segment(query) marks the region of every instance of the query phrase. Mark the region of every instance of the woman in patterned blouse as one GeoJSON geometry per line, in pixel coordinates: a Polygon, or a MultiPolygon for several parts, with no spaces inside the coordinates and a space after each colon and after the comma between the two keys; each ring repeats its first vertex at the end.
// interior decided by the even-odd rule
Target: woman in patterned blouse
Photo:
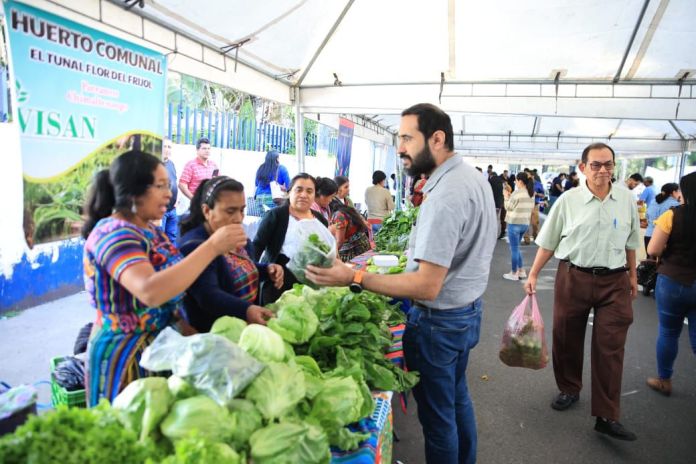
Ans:
{"type": "MultiPolygon", "coordinates": [[[[184,306],[190,322],[198,331],[207,332],[217,318],[224,316],[237,317],[250,323],[264,324],[274,313],[258,305],[259,297],[259,286],[262,281],[270,281],[277,289],[283,286],[284,270],[279,264],[259,264],[252,260],[251,243],[247,244],[218,257],[212,262],[187,291],[184,300],[184,306]]],[[[182,236],[179,243],[183,254],[188,255],[193,252],[220,228],[230,224],[242,224],[246,204],[243,186],[240,182],[226,176],[220,176],[209,180],[198,189],[191,202],[190,214],[181,227],[182,236]]]]}
{"type": "Polygon", "coordinates": [[[160,220],[166,212],[171,195],[167,171],[159,159],[152,155],[138,151],[130,151],[117,157],[108,169],[97,174],[85,210],[88,216],[82,232],[86,240],[84,251],[84,281],[92,304],[98,312],[89,344],[86,385],[88,406],[95,406],[102,397],[112,401],[131,381],[151,374],[139,366],[138,362],[143,351],[164,327],[174,325],[185,334],[192,330],[181,317],[181,295],[214,258],[246,243],[246,236],[241,225],[236,224],[222,228],[194,253],[184,259],[160,228],[154,225],[152,221],[160,220]]]}

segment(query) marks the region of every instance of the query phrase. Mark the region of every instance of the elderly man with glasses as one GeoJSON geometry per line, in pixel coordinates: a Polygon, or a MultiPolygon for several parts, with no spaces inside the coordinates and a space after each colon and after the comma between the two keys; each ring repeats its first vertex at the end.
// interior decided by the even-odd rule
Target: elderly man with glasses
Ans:
{"type": "Polygon", "coordinates": [[[591,354],[591,385],[592,415],[596,417],[595,430],[621,440],[633,441],[637,436],[619,423],[621,386],[625,343],[628,329],[633,319],[632,301],[637,294],[636,250],[641,244],[639,232],[639,218],[634,197],[628,190],[612,186],[611,179],[615,164],[615,153],[607,144],[595,143],[585,148],[579,167],[586,177],[585,182],[561,196],[552,209],[536,240],[539,248],[525,286],[527,294],[535,293],[538,274],[553,255],[560,260],[555,280],[553,318],[553,363],[555,379],[560,392],[551,404],[552,409],[564,411],[578,401],[582,383],[584,337],[589,313],[593,310],[591,354]]]}

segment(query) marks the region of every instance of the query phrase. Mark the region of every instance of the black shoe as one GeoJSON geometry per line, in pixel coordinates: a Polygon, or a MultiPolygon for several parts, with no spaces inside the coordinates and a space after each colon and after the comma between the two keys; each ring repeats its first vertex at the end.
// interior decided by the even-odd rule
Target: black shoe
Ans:
{"type": "Polygon", "coordinates": [[[626,429],[623,425],[618,422],[597,417],[594,429],[600,433],[606,434],[615,439],[627,441],[634,441],[638,438],[634,433],[626,429]]]}
{"type": "Polygon", "coordinates": [[[573,395],[562,392],[557,395],[557,396],[551,404],[551,407],[556,410],[561,411],[568,409],[571,405],[578,401],[579,397],[578,395],[573,395]]]}

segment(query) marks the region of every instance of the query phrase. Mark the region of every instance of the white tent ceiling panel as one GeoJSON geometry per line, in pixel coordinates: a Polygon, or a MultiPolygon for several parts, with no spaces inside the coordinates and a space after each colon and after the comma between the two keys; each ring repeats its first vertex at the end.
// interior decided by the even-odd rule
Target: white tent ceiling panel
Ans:
{"type": "Polygon", "coordinates": [[[654,78],[680,78],[679,71],[685,69],[696,70],[696,52],[694,46],[696,42],[696,29],[694,25],[696,6],[693,0],[663,0],[660,2],[654,1],[650,4],[667,3],[664,13],[656,28],[651,41],[634,77],[647,79],[654,78]]]}
{"type": "Polygon", "coordinates": [[[645,137],[659,139],[666,135],[668,138],[679,139],[679,135],[669,123],[668,121],[649,121],[627,120],[623,120],[621,124],[613,135],[617,137],[645,137]]]}
{"type": "Polygon", "coordinates": [[[487,115],[467,115],[463,118],[459,117],[455,114],[450,114],[453,124],[454,133],[458,133],[463,130],[465,133],[474,134],[506,134],[511,131],[514,134],[522,134],[531,135],[534,127],[535,118],[528,116],[487,115]]]}
{"type": "Polygon", "coordinates": [[[377,83],[439,81],[441,71],[446,71],[448,66],[447,27],[447,2],[442,0],[424,2],[420,0],[356,0],[305,78],[303,85],[333,85],[335,72],[342,83],[349,84],[370,82],[377,83]]]}
{"type": "Polygon", "coordinates": [[[320,0],[264,0],[262,7],[252,8],[247,0],[229,0],[223,3],[216,0],[203,0],[196,2],[180,0],[157,0],[151,2],[154,9],[175,22],[177,26],[193,33],[197,36],[203,35],[212,39],[212,43],[220,47],[241,43],[239,50],[239,58],[264,70],[270,74],[284,74],[299,70],[306,65],[314,52],[328,32],[331,25],[327,22],[327,18],[338,17],[342,8],[342,2],[328,2],[320,0]]]}
{"type": "MultiPolygon", "coordinates": [[[[588,142],[603,140],[631,154],[679,152],[684,148],[681,138],[696,139],[696,27],[695,0],[486,0],[267,0],[263,2],[204,0],[147,0],[142,15],[214,48],[240,44],[228,52],[227,73],[208,77],[264,97],[290,94],[288,86],[300,80],[300,109],[306,113],[357,114],[394,132],[398,131],[400,111],[417,102],[437,103],[452,116],[454,131],[465,135],[457,141],[468,150],[541,150],[545,157],[569,151],[575,156],[588,142]],[[236,52],[241,63],[232,80],[229,69],[236,52]],[[676,79],[693,70],[680,88],[676,79]],[[620,81],[611,82],[621,68],[620,81]],[[242,65],[248,64],[264,75],[242,65]]],[[[194,60],[174,54],[171,68],[196,75],[194,60]]]]}
{"type": "Polygon", "coordinates": [[[507,95],[514,96],[526,96],[535,97],[541,95],[541,86],[533,84],[508,84],[507,87],[507,95]]]}
{"type": "Polygon", "coordinates": [[[643,4],[643,0],[616,0],[609,2],[596,1],[556,0],[518,1],[510,0],[468,0],[456,2],[456,80],[518,79],[523,78],[553,78],[552,70],[564,70],[565,78],[612,78],[616,72],[643,4]]]}
{"type": "Polygon", "coordinates": [[[673,121],[679,130],[688,138],[696,138],[696,121],[673,121]]]}
{"type": "Polygon", "coordinates": [[[618,125],[620,120],[616,119],[591,119],[569,118],[557,118],[545,117],[540,119],[538,134],[543,135],[555,135],[560,132],[563,136],[598,137],[607,137],[615,130],[618,125]]]}
{"type": "Polygon", "coordinates": [[[614,87],[614,96],[617,98],[633,97],[636,98],[650,98],[652,93],[652,89],[650,86],[628,85],[618,85],[614,87]]]}

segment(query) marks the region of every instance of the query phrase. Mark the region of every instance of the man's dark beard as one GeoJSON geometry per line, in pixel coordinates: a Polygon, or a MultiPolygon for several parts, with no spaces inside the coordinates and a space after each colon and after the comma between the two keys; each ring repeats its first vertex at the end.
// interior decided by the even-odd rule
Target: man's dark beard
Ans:
{"type": "Polygon", "coordinates": [[[430,175],[436,167],[436,162],[426,142],[424,147],[419,154],[412,158],[411,159],[412,162],[410,168],[405,170],[408,176],[418,178],[422,174],[430,175]]]}

